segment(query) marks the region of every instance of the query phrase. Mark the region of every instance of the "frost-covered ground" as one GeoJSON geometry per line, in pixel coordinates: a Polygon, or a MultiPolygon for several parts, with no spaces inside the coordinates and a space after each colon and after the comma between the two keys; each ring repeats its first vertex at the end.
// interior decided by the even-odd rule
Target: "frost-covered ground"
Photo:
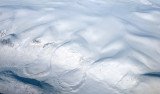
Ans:
{"type": "Polygon", "coordinates": [[[160,94],[160,0],[0,0],[0,93],[9,94],[160,94]]]}

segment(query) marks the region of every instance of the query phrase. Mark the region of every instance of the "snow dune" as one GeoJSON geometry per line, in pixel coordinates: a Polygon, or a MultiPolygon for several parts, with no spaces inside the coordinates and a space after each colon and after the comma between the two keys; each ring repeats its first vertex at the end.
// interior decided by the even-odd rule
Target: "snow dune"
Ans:
{"type": "Polygon", "coordinates": [[[38,0],[0,0],[0,93],[9,94],[85,94],[160,94],[160,61],[160,1],[158,0],[38,0]]]}

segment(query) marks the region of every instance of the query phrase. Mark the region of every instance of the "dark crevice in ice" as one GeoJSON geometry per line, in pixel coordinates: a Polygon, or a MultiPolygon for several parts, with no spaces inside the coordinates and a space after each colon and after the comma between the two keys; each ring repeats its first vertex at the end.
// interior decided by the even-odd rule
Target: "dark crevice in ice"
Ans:
{"type": "Polygon", "coordinates": [[[57,90],[51,85],[43,81],[40,81],[35,79],[22,77],[17,75],[17,74],[9,70],[5,71],[1,71],[0,74],[2,76],[4,76],[12,78],[18,80],[20,82],[21,82],[25,84],[29,84],[37,87],[42,89],[47,92],[54,92],[54,94],[56,94],[60,92],[57,90]]]}
{"type": "Polygon", "coordinates": [[[160,78],[160,72],[150,72],[152,73],[148,73],[142,74],[145,76],[157,77],[160,78]]]}

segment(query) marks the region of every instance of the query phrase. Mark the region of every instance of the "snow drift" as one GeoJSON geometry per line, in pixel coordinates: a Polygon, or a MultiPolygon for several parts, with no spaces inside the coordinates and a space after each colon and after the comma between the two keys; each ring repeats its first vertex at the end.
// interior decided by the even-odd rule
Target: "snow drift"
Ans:
{"type": "Polygon", "coordinates": [[[158,0],[38,0],[0,0],[0,93],[9,94],[66,94],[160,94],[160,61],[160,1],[158,0]]]}

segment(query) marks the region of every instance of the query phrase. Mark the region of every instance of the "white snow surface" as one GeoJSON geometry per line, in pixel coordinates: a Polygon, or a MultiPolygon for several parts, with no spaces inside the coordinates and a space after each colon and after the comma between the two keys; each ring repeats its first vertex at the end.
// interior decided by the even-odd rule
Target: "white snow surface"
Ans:
{"type": "Polygon", "coordinates": [[[0,0],[0,93],[5,94],[160,94],[160,0],[0,0]]]}

